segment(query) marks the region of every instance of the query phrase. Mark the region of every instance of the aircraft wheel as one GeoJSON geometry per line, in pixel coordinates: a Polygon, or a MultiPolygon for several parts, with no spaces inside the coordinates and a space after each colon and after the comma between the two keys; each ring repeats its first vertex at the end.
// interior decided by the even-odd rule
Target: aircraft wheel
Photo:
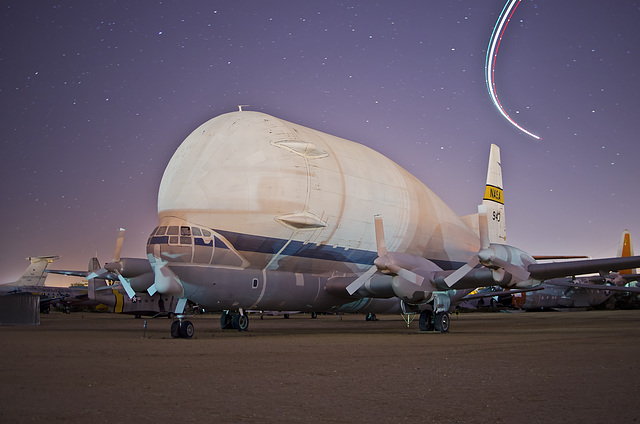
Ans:
{"type": "Polygon", "coordinates": [[[230,312],[228,311],[223,311],[221,315],[220,322],[221,329],[229,329],[233,328],[232,323],[232,316],[230,312]]]}
{"type": "Polygon", "coordinates": [[[433,312],[429,310],[425,310],[421,312],[419,319],[419,327],[420,331],[433,331],[434,329],[433,324],[431,319],[433,314],[433,312]]]}
{"type": "Polygon", "coordinates": [[[311,312],[311,317],[312,319],[316,319],[317,317],[317,313],[315,312],[311,312]]]}
{"type": "Polygon", "coordinates": [[[247,331],[249,324],[249,319],[247,315],[240,314],[238,313],[239,314],[234,314],[232,320],[232,327],[240,331],[247,331]]]}
{"type": "Polygon", "coordinates": [[[367,321],[376,321],[377,319],[376,315],[372,313],[368,313],[365,319],[367,321]]]}
{"type": "Polygon", "coordinates": [[[180,322],[177,320],[176,320],[172,322],[171,327],[171,334],[172,338],[179,338],[180,336],[180,322]]]}
{"type": "Polygon", "coordinates": [[[449,332],[450,324],[450,318],[448,312],[438,312],[435,316],[434,323],[435,329],[441,333],[445,333],[449,332]]]}
{"type": "Polygon", "coordinates": [[[181,323],[180,322],[180,327],[179,332],[181,337],[184,338],[189,339],[193,337],[195,330],[193,325],[190,321],[186,320],[181,323]]]}

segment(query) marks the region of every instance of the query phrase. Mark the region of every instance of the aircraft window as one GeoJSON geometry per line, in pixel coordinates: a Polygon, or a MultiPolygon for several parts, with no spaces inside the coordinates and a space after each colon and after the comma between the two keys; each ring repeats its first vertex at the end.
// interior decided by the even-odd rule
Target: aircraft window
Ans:
{"type": "Polygon", "coordinates": [[[169,239],[169,243],[172,244],[178,244],[178,238],[179,240],[178,236],[171,236],[169,239]]]}
{"type": "Polygon", "coordinates": [[[183,236],[191,236],[191,231],[190,227],[186,226],[181,226],[180,229],[180,235],[183,236]]]}
{"type": "Polygon", "coordinates": [[[169,226],[168,228],[167,235],[178,235],[179,233],[179,227],[177,226],[169,226]]]}
{"type": "Polygon", "coordinates": [[[252,288],[254,288],[254,289],[258,287],[259,281],[257,278],[254,278],[252,281],[252,288]]]}
{"type": "Polygon", "coordinates": [[[202,234],[199,228],[197,227],[192,227],[192,232],[193,236],[202,236],[202,234]]]}
{"type": "Polygon", "coordinates": [[[156,233],[155,231],[155,235],[164,235],[166,231],[167,227],[165,226],[160,226],[159,228],[158,226],[156,233]]]}
{"type": "Polygon", "coordinates": [[[180,239],[180,244],[191,244],[192,242],[192,238],[187,236],[181,236],[180,239]]]}
{"type": "Polygon", "coordinates": [[[211,237],[212,234],[208,230],[202,229],[202,233],[204,237],[211,237]]]}

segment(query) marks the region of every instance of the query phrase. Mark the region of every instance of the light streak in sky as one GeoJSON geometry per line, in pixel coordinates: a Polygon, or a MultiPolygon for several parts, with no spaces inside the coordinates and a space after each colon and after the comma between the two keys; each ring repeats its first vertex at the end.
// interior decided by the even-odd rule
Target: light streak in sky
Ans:
{"type": "Polygon", "coordinates": [[[494,74],[495,70],[495,61],[503,34],[512,16],[521,0],[509,0],[503,9],[497,21],[492,34],[487,52],[485,64],[485,74],[488,91],[493,102],[500,113],[513,125],[521,131],[530,136],[539,140],[540,137],[528,131],[515,122],[506,112],[502,106],[499,100],[495,90],[494,74]]]}

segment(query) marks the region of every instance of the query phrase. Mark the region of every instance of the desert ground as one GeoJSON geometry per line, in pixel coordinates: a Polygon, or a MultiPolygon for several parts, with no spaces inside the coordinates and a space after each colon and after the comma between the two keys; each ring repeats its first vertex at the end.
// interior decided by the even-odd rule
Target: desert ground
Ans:
{"type": "Polygon", "coordinates": [[[606,311],[501,313],[465,313],[453,316],[450,334],[420,333],[417,320],[408,326],[400,316],[378,316],[379,321],[367,322],[362,315],[320,315],[316,320],[305,314],[267,317],[252,315],[248,332],[219,329],[219,314],[193,316],[196,331],[194,339],[171,339],[169,331],[170,319],[142,319],[104,313],[42,314],[40,326],[1,326],[0,423],[29,422],[51,423],[70,422],[145,423],[149,422],[356,423],[627,423],[639,421],[640,337],[640,311],[606,311]]]}

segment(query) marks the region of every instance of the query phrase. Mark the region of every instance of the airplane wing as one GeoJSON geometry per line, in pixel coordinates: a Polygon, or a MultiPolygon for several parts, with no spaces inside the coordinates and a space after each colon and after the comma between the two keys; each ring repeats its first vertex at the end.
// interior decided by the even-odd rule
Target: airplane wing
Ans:
{"type": "Polygon", "coordinates": [[[610,272],[640,267],[640,256],[631,256],[627,257],[621,257],[563,262],[541,264],[537,263],[528,265],[527,269],[533,279],[543,280],[547,280],[560,277],[597,273],[604,275],[610,272]]]}
{"type": "Polygon", "coordinates": [[[548,284],[560,287],[573,288],[582,288],[599,290],[606,291],[626,292],[635,293],[640,293],[640,287],[629,287],[610,285],[600,284],[584,283],[569,281],[565,279],[553,279],[545,281],[545,284],[548,284]]]}
{"type": "Polygon", "coordinates": [[[62,270],[45,270],[46,274],[47,273],[70,276],[77,277],[81,277],[86,278],[89,273],[88,271],[84,271],[62,270]]]}

